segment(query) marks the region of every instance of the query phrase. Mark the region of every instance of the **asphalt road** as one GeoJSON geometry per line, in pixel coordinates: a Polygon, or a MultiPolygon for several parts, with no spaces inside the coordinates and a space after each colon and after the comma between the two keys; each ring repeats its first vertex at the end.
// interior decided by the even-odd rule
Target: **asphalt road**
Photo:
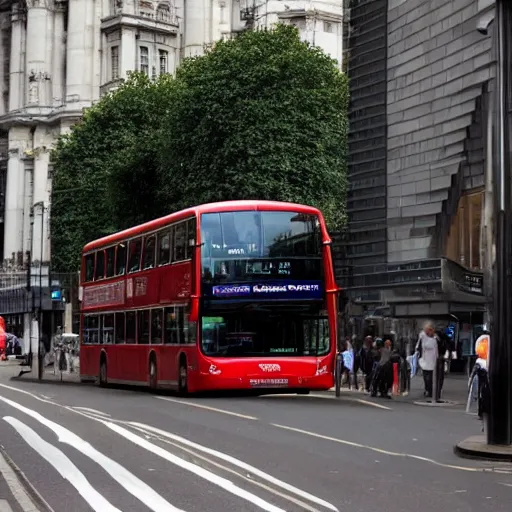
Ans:
{"type": "Polygon", "coordinates": [[[461,407],[436,409],[389,401],[371,402],[363,394],[358,398],[344,396],[340,401],[328,394],[313,396],[231,397],[181,399],[171,395],[153,395],[146,392],[75,385],[22,382],[0,378],[0,444],[55,512],[172,511],[200,512],[287,511],[413,512],[440,511],[509,511],[512,500],[512,465],[461,460],[452,453],[455,441],[479,432],[478,420],[465,414],[461,407]]]}

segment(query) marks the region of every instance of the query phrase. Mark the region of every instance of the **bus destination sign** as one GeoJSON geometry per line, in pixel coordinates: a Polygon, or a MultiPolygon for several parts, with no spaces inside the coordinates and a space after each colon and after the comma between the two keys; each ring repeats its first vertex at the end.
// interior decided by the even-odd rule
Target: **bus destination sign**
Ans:
{"type": "Polygon", "coordinates": [[[256,300],[261,299],[321,299],[323,295],[321,281],[309,281],[305,282],[297,281],[287,282],[269,282],[253,284],[240,284],[216,285],[212,287],[212,295],[217,298],[230,298],[235,297],[252,298],[256,300]]]}

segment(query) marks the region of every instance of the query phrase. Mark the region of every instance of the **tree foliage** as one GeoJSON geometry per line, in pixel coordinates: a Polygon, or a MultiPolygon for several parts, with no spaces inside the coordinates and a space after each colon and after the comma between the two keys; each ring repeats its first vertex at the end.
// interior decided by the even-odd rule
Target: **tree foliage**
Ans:
{"type": "Polygon", "coordinates": [[[173,88],[173,80],[166,75],[157,82],[150,80],[145,74],[134,73],[118,90],[103,97],[101,101],[86,110],[81,122],[72,127],[71,132],[60,138],[53,154],[54,163],[51,220],[52,248],[52,263],[55,270],[66,271],[79,269],[81,248],[89,241],[137,223],[147,220],[146,204],[151,204],[154,188],[152,177],[156,175],[156,156],[155,134],[169,101],[165,99],[173,88]]]}
{"type": "Polygon", "coordinates": [[[347,127],[348,86],[346,77],[338,70],[334,61],[320,49],[300,40],[297,28],[281,25],[274,30],[246,32],[236,39],[217,43],[214,50],[201,57],[185,61],[177,75],[172,107],[168,111],[161,135],[160,166],[161,193],[175,209],[209,201],[233,199],[262,199],[291,201],[314,205],[322,209],[331,227],[337,227],[343,222],[346,184],[345,170],[347,127]]]}
{"type": "Polygon", "coordinates": [[[81,247],[88,241],[108,233],[191,205],[220,200],[241,199],[282,200],[314,205],[322,210],[331,228],[338,228],[344,221],[346,178],[348,84],[346,78],[337,68],[335,62],[319,49],[301,41],[295,27],[281,25],[273,30],[247,32],[233,40],[221,42],[203,56],[185,60],[174,78],[166,75],[154,81],[139,73],[132,74],[125,84],[87,111],[83,119],[70,133],[59,140],[55,153],[52,234],[53,264],[59,270],[77,269],[81,247]]]}

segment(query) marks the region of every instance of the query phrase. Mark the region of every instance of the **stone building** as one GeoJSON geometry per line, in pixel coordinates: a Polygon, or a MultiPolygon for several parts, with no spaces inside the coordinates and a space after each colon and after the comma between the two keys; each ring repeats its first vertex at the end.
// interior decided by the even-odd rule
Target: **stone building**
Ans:
{"type": "MultiPolygon", "coordinates": [[[[302,37],[322,47],[341,63],[342,38],[341,29],[342,1],[329,1],[189,0],[0,0],[0,175],[0,259],[4,261],[0,280],[0,312],[19,333],[28,331],[32,311],[44,309],[43,322],[45,332],[54,332],[54,327],[62,322],[62,276],[51,275],[49,266],[50,256],[49,229],[52,164],[50,160],[51,148],[57,138],[79,120],[84,109],[100,99],[101,95],[117,87],[130,71],[139,70],[155,77],[163,73],[174,73],[182,58],[201,54],[214,42],[251,28],[268,27],[277,22],[292,23],[299,27],[302,37]],[[31,267],[29,280],[27,267],[31,267]]],[[[66,329],[71,329],[68,315],[66,329]]]]}
{"type": "Polygon", "coordinates": [[[483,322],[485,306],[483,291],[488,213],[485,209],[485,167],[491,165],[492,106],[490,99],[495,71],[492,24],[487,31],[477,30],[479,19],[492,16],[494,0],[350,0],[346,2],[345,62],[351,85],[348,226],[345,264],[340,280],[348,288],[347,295],[360,312],[379,309],[394,317],[416,319],[428,317],[450,319],[466,329],[483,322]]]}

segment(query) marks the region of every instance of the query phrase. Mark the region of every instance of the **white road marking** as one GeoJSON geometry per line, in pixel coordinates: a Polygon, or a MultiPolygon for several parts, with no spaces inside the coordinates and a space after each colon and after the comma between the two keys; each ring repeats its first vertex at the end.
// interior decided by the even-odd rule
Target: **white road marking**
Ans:
{"type": "Polygon", "coordinates": [[[446,464],[436,461],[432,459],[416,455],[406,453],[394,452],[367,445],[319,434],[293,427],[272,423],[273,426],[282,429],[333,442],[357,448],[361,448],[394,457],[407,458],[430,463],[440,467],[470,472],[496,472],[496,471],[484,468],[477,468],[446,464]]]}
{"type": "Polygon", "coordinates": [[[7,462],[2,454],[0,452],[0,471],[12,494],[24,512],[39,512],[37,508],[21,483],[16,474],[7,462]]]}
{"type": "MultiPolygon", "coordinates": [[[[340,399],[334,396],[311,393],[308,395],[280,394],[276,394],[264,396],[259,398],[265,399],[270,398],[281,398],[285,397],[289,398],[292,397],[298,400],[306,400],[309,398],[314,398],[328,400],[338,400],[340,399]]],[[[341,401],[341,403],[346,402],[355,402],[381,409],[386,410],[392,410],[392,408],[383,405],[378,403],[373,402],[359,398],[351,397],[344,397],[341,401]]]]}
{"type": "Polygon", "coordinates": [[[167,397],[155,396],[155,398],[171,402],[179,403],[180,404],[198,408],[214,412],[216,412],[241,418],[256,421],[259,419],[255,417],[233,412],[204,405],[176,399],[169,398],[167,397]]]}
{"type": "Polygon", "coordinates": [[[79,410],[92,413],[97,415],[100,416],[106,417],[110,417],[111,415],[98,410],[86,407],[81,407],[75,406],[72,408],[79,410]]]}
{"type": "Polygon", "coordinates": [[[200,459],[224,471],[232,474],[248,482],[282,498],[289,501],[310,512],[320,512],[320,510],[312,507],[306,503],[288,494],[285,494],[265,484],[253,479],[251,474],[246,475],[239,472],[210,458],[200,454],[196,451],[186,448],[182,445],[180,443],[165,439],[155,434],[148,436],[147,429],[143,429],[135,427],[134,428],[144,434],[147,439],[153,438],[172,446],[191,455],[197,459],[200,459]]]}
{"type": "Polygon", "coordinates": [[[208,481],[245,500],[250,502],[268,512],[285,512],[284,510],[237,486],[230,481],[211,472],[199,466],[180,458],[158,446],[153,444],[130,431],[112,422],[105,422],[106,426],[115,432],[150,452],[208,481]]]}
{"type": "Polygon", "coordinates": [[[362,399],[359,399],[356,398],[352,399],[348,399],[348,401],[353,401],[366,405],[385,410],[392,410],[391,408],[378,403],[373,402],[362,399]]]}
{"type": "Polygon", "coordinates": [[[2,418],[13,427],[29,446],[57,470],[58,473],[74,487],[89,505],[94,510],[98,512],[122,512],[114,506],[97,491],[93,488],[83,474],[63,452],[40,437],[34,430],[15,418],[7,416],[2,418]]]}
{"type": "Polygon", "coordinates": [[[12,509],[6,499],[0,499],[0,512],[13,512],[12,509]]]}
{"type": "MultiPolygon", "coordinates": [[[[71,431],[52,421],[47,419],[38,413],[15,402],[4,397],[0,396],[0,400],[25,413],[50,429],[56,434],[60,442],[70,445],[101,466],[116,481],[131,494],[137,498],[149,508],[155,512],[184,512],[169,503],[164,498],[145,483],[123,467],[97,450],[89,443],[85,441],[71,431]]],[[[70,407],[68,410],[74,411],[70,407]]],[[[105,422],[98,419],[97,421],[105,422]]]]}
{"type": "MultiPolygon", "coordinates": [[[[328,436],[324,436],[292,427],[277,424],[273,423],[269,423],[269,425],[279,428],[297,432],[307,435],[322,438],[342,444],[349,445],[356,448],[361,448],[375,451],[389,455],[404,458],[409,458],[433,464],[439,467],[456,470],[470,472],[511,474],[512,471],[502,471],[493,469],[469,467],[455,465],[445,464],[437,461],[412,454],[392,452],[370,446],[334,438],[328,436]]],[[[51,401],[42,399],[34,394],[15,387],[9,386],[4,384],[0,384],[1,387],[15,391],[29,396],[41,402],[50,404],[83,416],[95,421],[103,421],[98,418],[73,409],[72,407],[64,405],[51,401]]],[[[111,421],[116,421],[125,424],[126,422],[112,419],[111,421]]]]}
{"type": "Polygon", "coordinates": [[[291,485],[268,474],[249,464],[222,452],[206,447],[182,437],[148,425],[136,422],[129,422],[128,424],[143,431],[152,432],[202,452],[216,457],[255,475],[275,485],[304,499],[317,504],[336,512],[339,511],[335,506],[328,502],[309,493],[291,485]]]}

